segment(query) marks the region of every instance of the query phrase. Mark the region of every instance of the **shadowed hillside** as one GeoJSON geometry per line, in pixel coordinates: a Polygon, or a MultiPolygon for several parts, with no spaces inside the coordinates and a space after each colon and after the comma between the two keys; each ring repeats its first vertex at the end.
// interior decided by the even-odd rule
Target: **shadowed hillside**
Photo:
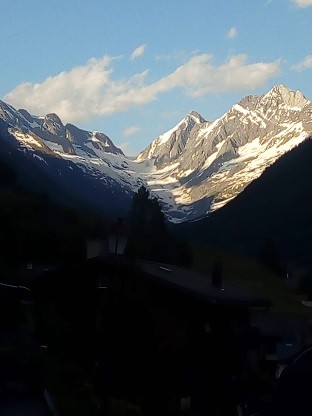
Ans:
{"type": "Polygon", "coordinates": [[[312,173],[312,140],[309,139],[292,151],[286,154],[273,165],[265,171],[261,177],[252,183],[230,203],[213,214],[208,218],[198,221],[181,225],[176,228],[178,233],[187,239],[199,242],[212,247],[250,255],[258,255],[261,246],[268,240],[272,240],[284,260],[295,260],[306,263],[310,262],[310,256],[312,244],[312,189],[311,185],[312,173]]]}
{"type": "Polygon", "coordinates": [[[0,241],[1,259],[3,277],[3,281],[14,280],[18,275],[20,266],[26,262],[45,263],[64,263],[73,262],[85,255],[85,242],[88,237],[95,238],[103,237],[106,233],[108,221],[102,216],[97,216],[93,213],[82,209],[74,209],[51,200],[47,192],[30,192],[20,185],[18,176],[11,166],[0,161],[0,216],[1,220],[0,241]]]}
{"type": "Polygon", "coordinates": [[[20,147],[18,141],[12,138],[7,130],[9,125],[0,119],[0,164],[4,164],[10,167],[15,173],[17,183],[24,189],[35,194],[47,194],[52,201],[68,206],[71,209],[76,209],[91,210],[97,215],[113,218],[126,215],[130,206],[132,195],[123,191],[121,187],[115,186],[107,186],[105,177],[99,177],[86,172],[70,161],[67,161],[56,155],[51,151],[43,152],[39,149],[29,151],[28,147],[20,147]]]}

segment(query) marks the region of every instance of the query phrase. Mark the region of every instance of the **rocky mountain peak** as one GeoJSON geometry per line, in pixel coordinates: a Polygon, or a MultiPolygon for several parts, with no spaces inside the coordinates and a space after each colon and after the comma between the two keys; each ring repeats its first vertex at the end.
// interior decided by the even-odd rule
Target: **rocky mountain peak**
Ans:
{"type": "Polygon", "coordinates": [[[15,109],[9,105],[4,102],[0,100],[0,118],[10,123],[11,123],[15,124],[17,120],[17,113],[15,109]]]}
{"type": "Polygon", "coordinates": [[[27,110],[23,109],[19,109],[18,112],[20,114],[25,118],[23,119],[26,119],[30,124],[34,122],[34,118],[27,110]]]}
{"type": "Polygon", "coordinates": [[[165,133],[159,136],[145,149],[138,155],[137,160],[140,161],[146,159],[155,159],[155,165],[159,168],[172,162],[182,153],[190,137],[191,132],[195,126],[205,122],[205,120],[199,113],[192,111],[185,116],[182,120],[171,129],[165,133]]]}
{"type": "Polygon", "coordinates": [[[51,133],[57,135],[64,135],[65,133],[65,128],[62,122],[58,116],[54,113],[49,113],[44,117],[43,126],[43,127],[51,133]]]}
{"type": "Polygon", "coordinates": [[[250,95],[243,98],[243,99],[239,101],[238,105],[248,110],[249,110],[255,109],[259,101],[259,97],[255,95],[250,95]]]}
{"type": "Polygon", "coordinates": [[[101,132],[95,131],[91,134],[90,140],[91,140],[94,147],[108,153],[115,154],[119,154],[123,155],[123,153],[121,149],[115,146],[108,136],[101,132]]]}
{"type": "Polygon", "coordinates": [[[271,103],[269,104],[284,105],[296,109],[302,109],[307,103],[311,102],[305,98],[303,94],[299,91],[294,91],[285,86],[281,84],[274,87],[266,94],[261,98],[261,103],[264,104],[271,103]]]}
{"type": "Polygon", "coordinates": [[[188,113],[187,117],[191,118],[194,122],[200,124],[206,122],[206,121],[199,113],[195,111],[190,111],[192,112],[188,113]]]}
{"type": "Polygon", "coordinates": [[[75,146],[79,147],[85,151],[90,153],[96,156],[98,152],[110,153],[115,155],[124,153],[114,145],[108,136],[101,132],[95,131],[91,132],[80,129],[74,125],[69,123],[65,125],[66,131],[66,135],[70,143],[75,146]]]}

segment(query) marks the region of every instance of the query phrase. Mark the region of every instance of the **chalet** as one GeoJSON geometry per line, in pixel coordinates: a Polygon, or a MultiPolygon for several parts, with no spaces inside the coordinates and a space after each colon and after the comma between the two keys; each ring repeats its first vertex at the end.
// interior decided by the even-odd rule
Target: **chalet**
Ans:
{"type": "MultiPolygon", "coordinates": [[[[112,397],[120,397],[130,401],[139,401],[145,415],[177,415],[189,408],[194,412],[208,412],[228,415],[237,405],[233,382],[252,373],[257,366],[249,360],[253,351],[259,360],[257,331],[249,325],[249,316],[252,311],[268,309],[270,302],[252,296],[223,282],[220,265],[217,265],[211,278],[175,265],[143,261],[131,261],[119,255],[92,257],[77,265],[48,271],[36,277],[33,283],[33,290],[38,299],[45,303],[47,299],[55,299],[75,317],[79,328],[74,348],[91,355],[96,369],[96,383],[99,394],[103,395],[103,400],[109,403],[112,397]]],[[[53,339],[42,342],[53,343],[53,339]]]]}

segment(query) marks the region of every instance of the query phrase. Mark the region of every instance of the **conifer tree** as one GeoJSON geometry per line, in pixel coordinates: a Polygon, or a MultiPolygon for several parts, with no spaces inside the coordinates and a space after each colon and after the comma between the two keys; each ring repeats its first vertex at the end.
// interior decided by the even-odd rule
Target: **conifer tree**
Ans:
{"type": "Polygon", "coordinates": [[[131,257],[142,258],[150,260],[165,261],[167,256],[166,251],[166,246],[167,228],[165,222],[165,218],[158,199],[150,196],[150,192],[145,186],[141,186],[133,199],[129,217],[130,231],[130,236],[127,248],[127,252],[131,257]]]}

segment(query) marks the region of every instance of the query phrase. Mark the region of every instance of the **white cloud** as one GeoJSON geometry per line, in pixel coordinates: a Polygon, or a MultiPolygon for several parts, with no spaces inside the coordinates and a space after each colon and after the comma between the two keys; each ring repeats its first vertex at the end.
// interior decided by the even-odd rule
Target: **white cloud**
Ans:
{"type": "Polygon", "coordinates": [[[246,55],[234,56],[221,66],[213,66],[211,55],[203,54],[194,56],[171,73],[153,83],[148,84],[147,79],[148,70],[131,76],[127,79],[113,79],[113,73],[112,64],[115,59],[107,56],[98,59],[92,58],[83,66],[75,67],[70,70],[48,78],[41,83],[22,83],[3,97],[5,101],[18,108],[25,108],[33,114],[42,115],[51,112],[57,113],[64,122],[79,122],[89,120],[96,116],[103,116],[127,110],[133,106],[146,104],[158,98],[161,93],[167,92],[175,88],[180,88],[190,96],[195,97],[210,93],[220,92],[249,90],[266,84],[268,79],[276,75],[279,69],[279,61],[265,63],[261,62],[248,64],[246,55]]]}
{"type": "Polygon", "coordinates": [[[312,6],[312,0],[294,0],[294,3],[298,6],[302,8],[303,8],[307,7],[312,6]]]}
{"type": "Polygon", "coordinates": [[[213,66],[210,62],[213,56],[206,54],[201,54],[193,57],[185,64],[177,68],[174,72],[149,87],[152,89],[156,89],[160,92],[176,87],[180,87],[186,91],[190,96],[195,97],[210,93],[232,91],[249,90],[264,85],[267,80],[278,73],[279,67],[279,61],[268,63],[261,62],[252,64],[247,64],[247,59],[246,55],[238,55],[231,58],[225,64],[218,66],[213,66]]]}
{"type": "Polygon", "coordinates": [[[125,137],[129,137],[136,134],[137,133],[142,130],[140,127],[136,126],[131,126],[133,127],[126,128],[123,132],[123,136],[125,137]]]}
{"type": "Polygon", "coordinates": [[[133,51],[130,57],[130,60],[133,60],[139,57],[144,54],[146,46],[146,44],[142,44],[133,51]]]}
{"type": "Polygon", "coordinates": [[[312,68],[312,55],[307,55],[302,62],[300,62],[297,64],[291,67],[291,69],[298,71],[302,71],[306,69],[312,68]]]}
{"type": "Polygon", "coordinates": [[[234,27],[233,27],[228,31],[227,36],[229,38],[234,38],[236,37],[238,33],[236,28],[234,27]]]}
{"type": "Polygon", "coordinates": [[[113,59],[105,55],[103,58],[98,59],[92,58],[83,66],[75,67],[69,71],[65,71],[55,76],[51,76],[41,83],[33,83],[29,82],[20,84],[13,90],[4,96],[4,100],[17,107],[22,107],[35,114],[42,115],[48,112],[55,112],[64,119],[75,121],[78,120],[86,120],[99,112],[98,106],[100,99],[99,93],[102,88],[110,89],[112,85],[110,78],[112,71],[109,67],[113,59]]]}

